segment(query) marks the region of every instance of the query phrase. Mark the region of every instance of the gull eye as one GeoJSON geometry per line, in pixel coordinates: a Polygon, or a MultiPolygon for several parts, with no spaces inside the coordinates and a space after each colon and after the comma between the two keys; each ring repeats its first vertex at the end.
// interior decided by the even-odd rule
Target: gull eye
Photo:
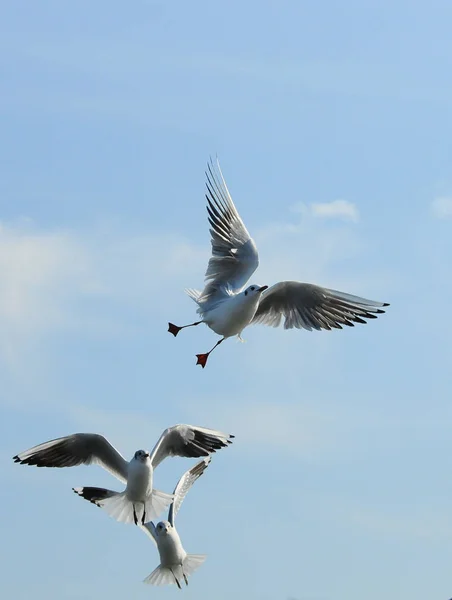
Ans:
{"type": "Polygon", "coordinates": [[[254,291],[255,289],[254,285],[253,287],[252,285],[251,290],[254,291]]]}

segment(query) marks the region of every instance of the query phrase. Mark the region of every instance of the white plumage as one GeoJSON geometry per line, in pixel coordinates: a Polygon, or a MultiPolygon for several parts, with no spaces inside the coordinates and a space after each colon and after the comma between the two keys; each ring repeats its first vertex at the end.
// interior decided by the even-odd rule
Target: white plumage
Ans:
{"type": "Polygon", "coordinates": [[[201,320],[181,327],[169,323],[169,332],[176,336],[181,329],[205,323],[216,333],[222,337],[208,353],[197,355],[198,363],[204,368],[210,354],[219,343],[232,336],[239,335],[249,324],[262,324],[275,327],[284,322],[284,329],[328,330],[337,329],[357,323],[365,324],[367,319],[372,319],[385,312],[382,308],[389,305],[320,286],[296,281],[285,281],[277,283],[271,287],[254,284],[244,287],[259,265],[258,251],[233,202],[217,161],[216,170],[211,160],[207,173],[207,208],[210,227],[212,252],[205,275],[206,284],[203,290],[186,289],[187,293],[197,304],[201,320]]]}
{"type": "Polygon", "coordinates": [[[211,461],[209,456],[198,463],[181,477],[173,492],[174,498],[169,510],[167,521],[161,521],[155,526],[153,522],[146,523],[141,527],[150,538],[156,543],[160,557],[160,565],[143,581],[155,585],[167,585],[176,584],[180,589],[182,579],[188,585],[188,578],[204,561],[207,556],[196,554],[187,554],[183,546],[175,526],[175,518],[186,495],[193,484],[204,472],[211,461]]]}

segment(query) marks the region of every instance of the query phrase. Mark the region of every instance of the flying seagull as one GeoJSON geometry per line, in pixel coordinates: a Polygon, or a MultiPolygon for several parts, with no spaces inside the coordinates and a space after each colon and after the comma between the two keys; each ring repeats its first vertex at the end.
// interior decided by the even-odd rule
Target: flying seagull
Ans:
{"type": "Polygon", "coordinates": [[[197,363],[204,368],[211,352],[226,339],[235,335],[241,339],[241,333],[248,325],[258,323],[275,327],[279,326],[284,317],[284,329],[328,330],[341,329],[343,325],[352,327],[356,323],[366,324],[365,319],[372,319],[385,312],[382,308],[390,305],[315,285],[294,281],[282,281],[270,287],[255,284],[244,287],[258,266],[259,262],[257,249],[234,204],[223,177],[218,160],[216,170],[211,159],[206,171],[207,203],[208,220],[210,225],[212,252],[205,276],[207,282],[203,291],[187,289],[186,293],[197,303],[200,320],[182,327],[169,323],[168,331],[176,337],[181,329],[204,323],[221,337],[209,352],[197,355],[197,363]]]}
{"type": "Polygon", "coordinates": [[[173,495],[165,493],[153,488],[153,471],[166,457],[175,456],[194,458],[204,457],[230,444],[233,436],[214,430],[182,424],[165,429],[151,453],[145,450],[137,450],[129,463],[123,457],[102,435],[89,433],[78,433],[46,442],[23,452],[13,457],[14,462],[41,467],[69,467],[81,465],[98,464],[111,473],[127,486],[122,492],[89,487],[73,488],[77,494],[101,507],[111,516],[117,520],[126,523],[144,523],[159,516],[174,499],[173,495]]]}
{"type": "Polygon", "coordinates": [[[175,518],[186,495],[193,484],[204,472],[210,463],[210,456],[199,462],[181,477],[174,490],[174,499],[169,509],[168,520],[159,522],[156,527],[152,521],[140,526],[156,544],[160,555],[160,564],[143,582],[155,585],[168,585],[175,584],[181,589],[181,583],[182,578],[188,586],[187,577],[193,573],[205,561],[206,555],[187,554],[183,547],[178,533],[175,527],[175,518]]]}

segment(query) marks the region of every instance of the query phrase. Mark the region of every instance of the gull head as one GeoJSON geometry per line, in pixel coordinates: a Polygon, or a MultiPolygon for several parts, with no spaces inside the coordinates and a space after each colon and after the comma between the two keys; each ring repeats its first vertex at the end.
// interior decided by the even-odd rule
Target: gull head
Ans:
{"type": "Polygon", "coordinates": [[[172,527],[169,521],[162,521],[158,523],[156,527],[156,531],[158,536],[163,536],[168,535],[172,527]]]}
{"type": "Polygon", "coordinates": [[[268,287],[267,285],[261,286],[254,284],[249,286],[242,292],[244,296],[248,298],[252,298],[250,297],[256,298],[260,297],[261,293],[267,289],[268,287]]]}
{"type": "Polygon", "coordinates": [[[140,449],[141,450],[137,450],[134,455],[134,459],[141,462],[145,462],[149,459],[150,455],[148,451],[140,449]]]}

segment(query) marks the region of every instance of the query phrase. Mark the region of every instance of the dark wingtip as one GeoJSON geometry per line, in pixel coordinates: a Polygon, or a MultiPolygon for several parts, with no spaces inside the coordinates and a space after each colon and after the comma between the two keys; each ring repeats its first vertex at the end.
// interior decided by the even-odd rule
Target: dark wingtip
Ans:
{"type": "Polygon", "coordinates": [[[385,307],[390,306],[390,303],[383,303],[384,308],[385,307]]]}
{"type": "Polygon", "coordinates": [[[363,318],[356,316],[354,319],[355,322],[358,323],[363,324],[367,324],[367,323],[363,318]]]}
{"type": "Polygon", "coordinates": [[[16,463],[20,463],[21,461],[21,460],[18,455],[16,455],[13,457],[13,461],[16,463]]]}

